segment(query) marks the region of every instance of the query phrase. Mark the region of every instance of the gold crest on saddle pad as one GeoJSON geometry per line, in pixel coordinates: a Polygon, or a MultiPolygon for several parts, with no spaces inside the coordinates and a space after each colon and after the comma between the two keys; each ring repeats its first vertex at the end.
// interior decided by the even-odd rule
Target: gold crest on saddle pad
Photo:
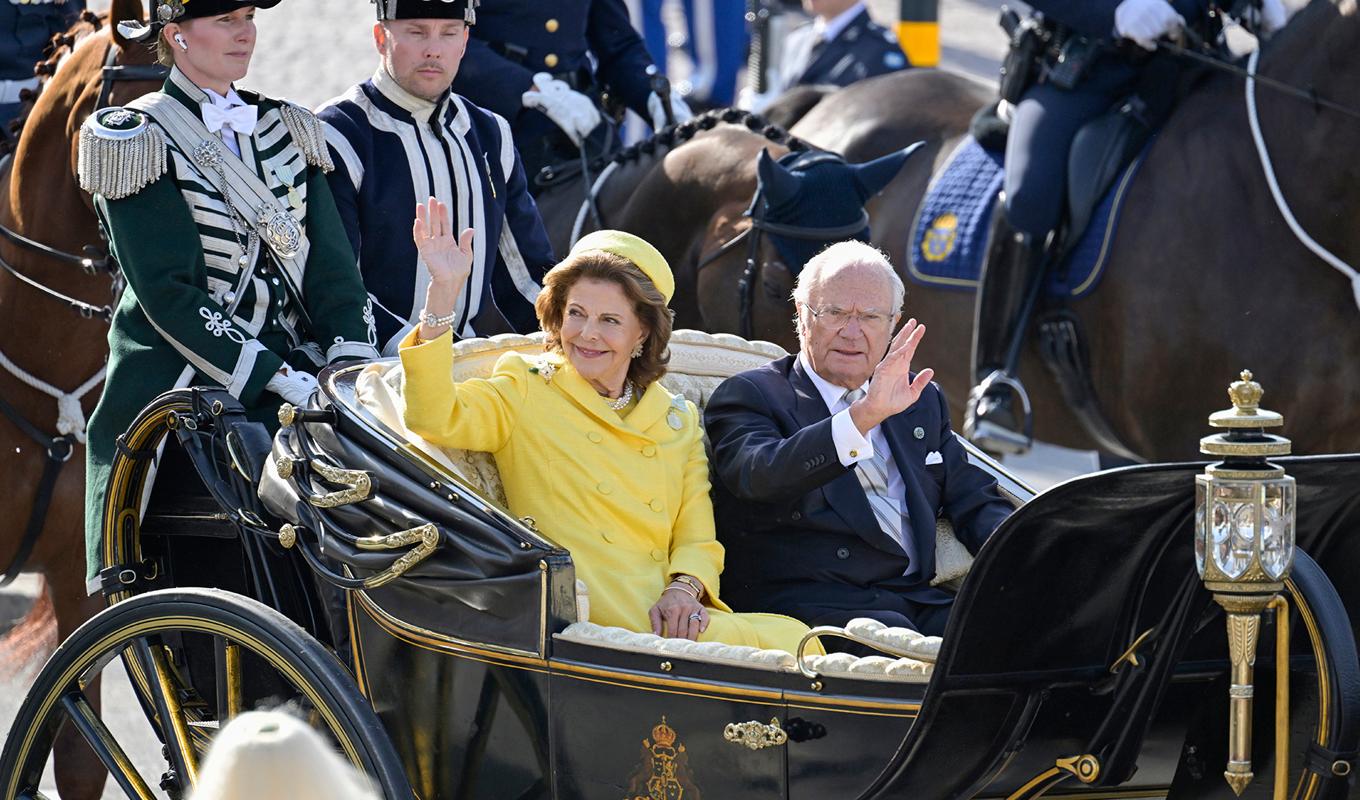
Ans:
{"type": "Polygon", "coordinates": [[[936,263],[944,261],[953,253],[957,238],[958,218],[953,212],[947,212],[935,218],[931,223],[923,238],[921,246],[923,258],[929,262],[936,263]]]}

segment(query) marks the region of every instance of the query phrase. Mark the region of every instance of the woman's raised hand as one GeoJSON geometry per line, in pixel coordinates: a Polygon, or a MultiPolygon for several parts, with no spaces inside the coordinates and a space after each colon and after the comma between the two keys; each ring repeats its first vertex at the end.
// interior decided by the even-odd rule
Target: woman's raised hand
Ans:
{"type": "Polygon", "coordinates": [[[461,290],[472,269],[474,230],[470,228],[463,230],[460,236],[455,234],[447,205],[431,196],[426,203],[417,205],[413,231],[413,237],[420,256],[426,265],[433,283],[454,287],[455,293],[461,290]]]}

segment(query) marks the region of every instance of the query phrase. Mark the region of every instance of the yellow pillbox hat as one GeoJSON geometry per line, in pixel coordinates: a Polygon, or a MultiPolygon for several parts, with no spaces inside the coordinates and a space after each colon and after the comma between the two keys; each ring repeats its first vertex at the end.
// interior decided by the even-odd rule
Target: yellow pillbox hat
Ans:
{"type": "Polygon", "coordinates": [[[650,279],[668,304],[675,291],[675,281],[671,270],[663,255],[646,240],[627,232],[612,230],[602,230],[588,234],[580,239],[572,249],[571,254],[592,250],[605,251],[629,260],[650,279]]]}

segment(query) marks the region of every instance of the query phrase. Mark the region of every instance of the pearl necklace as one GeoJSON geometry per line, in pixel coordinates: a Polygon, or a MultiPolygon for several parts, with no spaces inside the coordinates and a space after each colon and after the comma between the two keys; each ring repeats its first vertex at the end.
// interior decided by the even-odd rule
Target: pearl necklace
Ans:
{"type": "Polygon", "coordinates": [[[609,406],[612,410],[619,411],[627,407],[632,402],[634,391],[633,383],[629,380],[625,380],[623,391],[619,398],[607,401],[609,406]]]}

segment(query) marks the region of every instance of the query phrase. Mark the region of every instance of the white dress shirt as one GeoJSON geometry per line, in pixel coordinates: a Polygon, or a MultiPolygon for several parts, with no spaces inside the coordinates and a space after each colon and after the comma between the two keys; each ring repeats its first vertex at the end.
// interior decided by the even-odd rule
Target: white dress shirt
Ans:
{"type": "MultiPolygon", "coordinates": [[[[800,352],[797,358],[819,392],[832,416],[832,433],[839,460],[844,466],[852,467],[858,462],[873,458],[879,450],[889,455],[883,461],[887,475],[889,496],[898,504],[904,518],[907,514],[905,503],[905,483],[890,453],[889,445],[880,425],[871,429],[867,438],[860,433],[850,416],[848,403],[843,400],[846,388],[831,384],[817,374],[804,354],[800,352]]],[[[867,390],[868,382],[859,387],[867,390]]]]}
{"type": "MultiPolygon", "coordinates": [[[[204,92],[213,105],[225,109],[248,105],[239,95],[234,88],[229,88],[228,93],[225,97],[205,87],[204,92]]],[[[218,133],[223,142],[239,158],[242,154],[239,142],[237,140],[237,134],[228,123],[218,133]]]]}

